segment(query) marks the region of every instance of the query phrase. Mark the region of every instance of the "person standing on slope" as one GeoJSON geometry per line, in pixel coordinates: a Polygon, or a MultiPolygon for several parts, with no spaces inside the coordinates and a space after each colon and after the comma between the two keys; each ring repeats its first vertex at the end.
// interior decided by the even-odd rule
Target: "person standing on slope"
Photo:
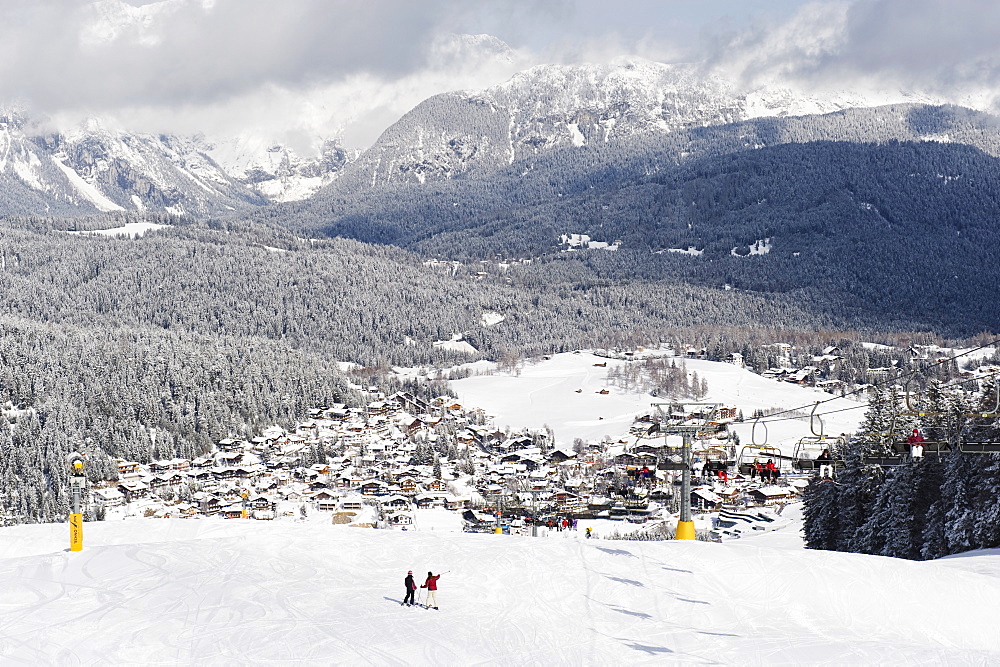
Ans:
{"type": "Polygon", "coordinates": [[[438,609],[436,596],[437,586],[437,581],[440,577],[440,574],[435,576],[432,572],[428,572],[427,580],[420,588],[427,588],[427,597],[425,602],[425,606],[434,609],[438,609]]]}
{"type": "Polygon", "coordinates": [[[415,602],[414,598],[416,587],[412,571],[408,571],[408,573],[404,580],[404,584],[406,589],[406,594],[404,598],[403,604],[412,606],[415,602]]]}

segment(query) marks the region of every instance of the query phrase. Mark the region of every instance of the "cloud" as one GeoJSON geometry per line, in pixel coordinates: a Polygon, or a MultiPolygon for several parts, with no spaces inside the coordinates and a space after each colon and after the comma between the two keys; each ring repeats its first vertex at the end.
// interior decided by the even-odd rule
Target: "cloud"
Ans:
{"type": "Polygon", "coordinates": [[[982,88],[996,89],[1000,83],[1000,53],[997,49],[996,25],[1000,24],[1000,4],[992,0],[852,0],[811,3],[801,8],[792,19],[780,25],[748,30],[723,43],[715,44],[713,63],[751,83],[777,79],[813,87],[869,88],[892,87],[958,98],[982,88]]]}
{"type": "Polygon", "coordinates": [[[888,87],[956,93],[996,88],[1000,74],[992,30],[1000,21],[1000,4],[990,0],[821,0],[621,0],[471,1],[463,0],[104,0],[83,5],[75,0],[0,0],[0,102],[17,101],[63,128],[90,114],[105,118],[107,125],[151,132],[253,133],[277,142],[293,140],[301,151],[337,135],[349,146],[366,146],[391,122],[434,93],[499,84],[519,70],[542,63],[607,62],[624,55],[670,62],[700,60],[751,85],[778,80],[803,88],[874,89],[888,87]]]}
{"type": "Polygon", "coordinates": [[[386,77],[404,76],[423,67],[437,27],[447,15],[453,0],[414,3],[409,0],[352,1],[348,0],[169,0],[137,6],[118,0],[107,0],[87,5],[49,0],[13,0],[0,4],[0,42],[4,57],[0,63],[0,97],[25,99],[48,111],[83,106],[97,109],[139,104],[187,104],[226,99],[263,85],[304,86],[357,73],[369,73],[386,77]]]}

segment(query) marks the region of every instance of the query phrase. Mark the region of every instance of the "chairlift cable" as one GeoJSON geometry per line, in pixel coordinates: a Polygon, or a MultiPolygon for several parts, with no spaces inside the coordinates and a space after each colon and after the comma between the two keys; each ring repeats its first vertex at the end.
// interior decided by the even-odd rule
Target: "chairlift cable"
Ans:
{"type": "MultiPolygon", "coordinates": [[[[912,377],[922,373],[931,368],[945,364],[959,358],[995,345],[1000,342],[1000,338],[996,338],[988,343],[953,356],[943,359],[909,372],[905,375],[900,375],[873,383],[868,386],[880,386],[889,382],[897,382],[902,379],[912,377]]],[[[848,397],[866,390],[866,387],[856,389],[845,394],[795,408],[788,409],[768,415],[768,418],[774,416],[807,409],[839,399],[848,397]]],[[[858,406],[825,413],[820,413],[816,416],[845,410],[856,409],[862,407],[867,407],[864,403],[858,406]]],[[[793,419],[802,419],[798,416],[779,419],[765,419],[761,423],[768,421],[781,421],[793,419]]],[[[966,383],[971,380],[962,380],[966,383]]]]}

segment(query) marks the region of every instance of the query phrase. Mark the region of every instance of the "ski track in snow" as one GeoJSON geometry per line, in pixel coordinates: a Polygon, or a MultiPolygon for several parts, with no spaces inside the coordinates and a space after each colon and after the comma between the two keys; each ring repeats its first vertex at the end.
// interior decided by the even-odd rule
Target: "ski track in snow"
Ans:
{"type": "Polygon", "coordinates": [[[994,622],[1000,615],[1000,553],[993,551],[924,563],[878,557],[804,550],[797,536],[798,520],[785,529],[725,543],[585,540],[583,531],[554,532],[543,538],[435,531],[379,531],[306,522],[134,519],[115,523],[87,523],[84,552],[64,551],[68,538],[65,524],[0,528],[0,543],[20,546],[0,552],[0,664],[366,664],[375,665],[780,664],[998,664],[1000,641],[994,622]],[[421,584],[428,570],[440,573],[439,611],[401,606],[403,577],[409,568],[421,584]]]}

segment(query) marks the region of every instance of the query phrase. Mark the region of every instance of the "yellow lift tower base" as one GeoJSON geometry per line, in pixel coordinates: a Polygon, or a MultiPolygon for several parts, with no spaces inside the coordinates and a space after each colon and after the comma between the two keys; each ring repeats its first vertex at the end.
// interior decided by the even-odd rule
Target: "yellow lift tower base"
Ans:
{"type": "Polygon", "coordinates": [[[679,521],[677,525],[675,539],[682,540],[696,540],[696,533],[693,521],[679,521]]]}

